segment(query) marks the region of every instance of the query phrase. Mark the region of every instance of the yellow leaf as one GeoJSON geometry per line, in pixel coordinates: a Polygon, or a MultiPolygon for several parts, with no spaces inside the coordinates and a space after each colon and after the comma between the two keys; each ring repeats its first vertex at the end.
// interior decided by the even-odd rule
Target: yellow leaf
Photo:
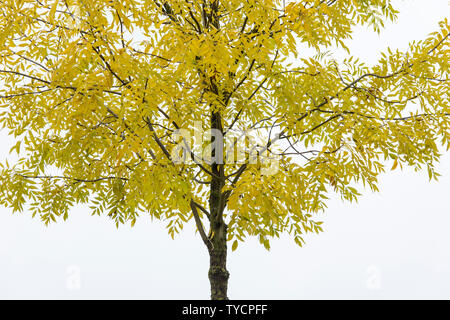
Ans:
{"type": "Polygon", "coordinates": [[[54,3],[53,3],[49,13],[49,20],[52,24],[54,21],[54,19],[57,7],[59,0],[55,0],[54,3]]]}
{"type": "Polygon", "coordinates": [[[397,168],[398,164],[398,159],[395,159],[394,163],[391,169],[391,170],[395,170],[397,168]]]}
{"type": "Polygon", "coordinates": [[[238,245],[238,241],[236,240],[235,239],[232,245],[232,251],[235,251],[237,249],[238,245]]]}

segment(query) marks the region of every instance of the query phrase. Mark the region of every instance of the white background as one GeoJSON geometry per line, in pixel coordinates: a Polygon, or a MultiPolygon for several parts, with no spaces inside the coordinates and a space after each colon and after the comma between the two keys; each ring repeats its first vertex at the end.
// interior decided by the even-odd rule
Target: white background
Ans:
{"type": "MultiPolygon", "coordinates": [[[[374,194],[365,190],[358,204],[345,203],[333,198],[323,216],[325,233],[307,237],[307,245],[303,248],[294,245],[292,240],[285,238],[273,242],[271,251],[267,252],[253,239],[240,246],[237,252],[230,253],[228,268],[230,272],[229,298],[237,299],[388,298],[450,298],[450,201],[450,153],[442,157],[438,170],[442,175],[439,182],[429,182],[425,172],[417,174],[410,170],[390,172],[380,177],[380,193],[374,194]]],[[[86,298],[209,299],[208,256],[199,236],[194,234],[193,227],[187,228],[173,241],[167,234],[162,223],[151,222],[148,216],[142,216],[134,228],[122,227],[118,230],[107,217],[91,217],[86,207],[73,208],[69,221],[45,227],[38,219],[33,219],[26,213],[12,215],[10,210],[0,208],[0,298],[51,298],[55,299],[86,298]]],[[[448,16],[448,2],[444,0],[413,0],[409,1],[395,1],[400,12],[398,22],[387,25],[379,36],[363,28],[356,32],[350,46],[353,54],[370,63],[375,63],[379,52],[387,47],[405,49],[409,41],[422,38],[438,28],[437,22],[448,16]]],[[[2,131],[0,153],[5,157],[10,145],[2,131]]]]}

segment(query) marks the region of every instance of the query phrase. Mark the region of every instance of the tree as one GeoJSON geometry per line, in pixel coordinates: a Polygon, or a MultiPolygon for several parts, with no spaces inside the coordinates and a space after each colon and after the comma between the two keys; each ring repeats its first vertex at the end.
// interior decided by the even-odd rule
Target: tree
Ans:
{"type": "Polygon", "coordinates": [[[440,145],[450,147],[448,86],[449,52],[449,26],[447,20],[440,22],[440,30],[422,41],[412,43],[406,53],[389,50],[381,55],[378,64],[370,67],[351,56],[345,44],[356,25],[367,25],[379,32],[385,22],[395,20],[397,12],[388,0],[236,1],[123,0],[0,0],[0,78],[2,82],[0,124],[18,141],[11,150],[19,156],[13,165],[2,164],[0,179],[0,203],[17,211],[27,210],[46,224],[68,218],[70,208],[78,204],[89,204],[93,214],[105,214],[117,224],[134,223],[142,213],[167,222],[168,233],[173,237],[192,219],[210,256],[211,299],[227,299],[228,272],[226,266],[228,241],[234,250],[247,237],[255,235],[268,250],[270,239],[286,231],[302,247],[305,233],[322,231],[321,223],[313,215],[324,209],[328,192],[337,192],[344,200],[355,201],[359,195],[356,188],[361,184],[376,192],[378,175],[391,165],[393,169],[407,165],[428,170],[430,179],[438,177],[433,167],[440,157],[440,145]],[[350,56],[338,64],[326,48],[344,48],[350,56]],[[316,52],[312,57],[303,55],[302,45],[316,52]]]}

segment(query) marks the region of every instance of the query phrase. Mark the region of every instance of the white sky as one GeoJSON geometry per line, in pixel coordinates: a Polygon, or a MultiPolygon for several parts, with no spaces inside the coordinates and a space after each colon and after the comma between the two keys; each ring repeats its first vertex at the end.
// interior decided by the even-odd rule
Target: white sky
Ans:
{"type": "MultiPolygon", "coordinates": [[[[429,182],[426,172],[416,173],[411,170],[389,172],[380,178],[380,193],[375,194],[365,191],[358,204],[345,203],[333,198],[323,216],[325,233],[307,237],[305,248],[299,248],[288,237],[272,242],[272,250],[268,253],[254,238],[240,245],[237,252],[229,253],[228,268],[230,272],[229,297],[233,299],[290,299],[443,298],[450,299],[450,203],[448,198],[450,187],[450,153],[442,157],[438,170],[442,175],[439,182],[429,182]]],[[[32,219],[25,213],[12,215],[10,210],[0,208],[0,298],[105,299],[111,298],[178,299],[209,299],[209,285],[207,275],[209,260],[207,253],[198,235],[194,235],[193,226],[186,228],[174,241],[168,236],[162,224],[142,216],[134,228],[122,227],[118,230],[106,217],[92,217],[84,207],[73,208],[69,221],[45,227],[38,219],[32,219]]],[[[405,49],[409,41],[422,38],[438,28],[437,22],[448,16],[448,0],[410,0],[396,2],[400,12],[398,22],[387,26],[380,36],[363,29],[356,32],[350,46],[353,54],[369,62],[375,63],[379,52],[387,47],[405,49]]],[[[0,154],[6,153],[10,149],[2,132],[0,154]]]]}

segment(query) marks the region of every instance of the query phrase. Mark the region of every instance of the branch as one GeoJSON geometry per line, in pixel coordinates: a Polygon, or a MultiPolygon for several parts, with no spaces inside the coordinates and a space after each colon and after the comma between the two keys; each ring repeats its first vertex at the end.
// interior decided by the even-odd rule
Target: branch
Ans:
{"type": "Polygon", "coordinates": [[[196,224],[197,228],[204,243],[208,249],[211,249],[212,248],[212,244],[210,240],[208,238],[206,234],[202,223],[197,210],[197,206],[195,202],[192,200],[191,199],[190,205],[196,224]]]}
{"type": "Polygon", "coordinates": [[[94,179],[82,179],[70,177],[62,176],[30,176],[26,175],[18,174],[20,176],[27,179],[39,179],[43,180],[48,179],[56,179],[67,180],[71,180],[76,182],[91,183],[99,182],[109,180],[115,180],[115,179],[124,181],[128,181],[130,179],[125,178],[117,177],[110,176],[112,177],[105,177],[94,179]]]}

